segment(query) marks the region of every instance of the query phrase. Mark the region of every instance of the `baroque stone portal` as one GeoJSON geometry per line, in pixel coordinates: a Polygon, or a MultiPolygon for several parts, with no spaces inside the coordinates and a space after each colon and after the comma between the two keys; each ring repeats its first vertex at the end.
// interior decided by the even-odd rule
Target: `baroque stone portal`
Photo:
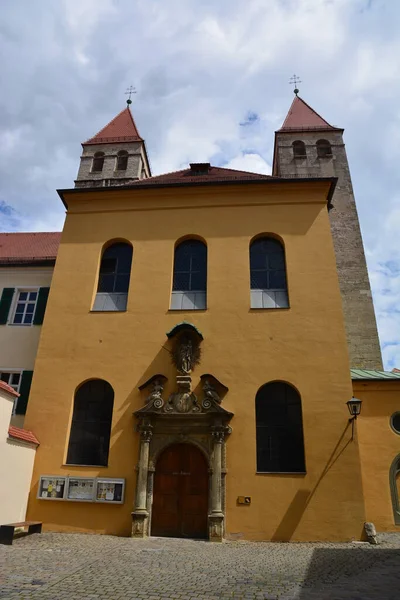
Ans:
{"type": "Polygon", "coordinates": [[[177,367],[176,390],[165,400],[163,396],[165,378],[162,374],[155,376],[140,388],[150,387],[145,406],[134,413],[137,420],[137,430],[140,434],[140,453],[139,457],[135,504],[132,514],[132,537],[143,537],[151,534],[151,514],[153,499],[153,482],[159,454],[169,445],[182,442],[194,444],[205,455],[209,469],[208,533],[210,541],[222,541],[224,533],[225,488],[226,462],[225,458],[226,450],[225,444],[226,438],[231,432],[229,424],[233,414],[222,408],[220,395],[217,390],[217,386],[226,391],[228,390],[211,375],[201,376],[202,390],[201,398],[197,398],[192,389],[191,371],[200,359],[199,342],[193,334],[190,338],[184,330],[177,338],[174,348],[178,359],[172,358],[177,367]],[[193,343],[189,344],[189,338],[193,343]]]}

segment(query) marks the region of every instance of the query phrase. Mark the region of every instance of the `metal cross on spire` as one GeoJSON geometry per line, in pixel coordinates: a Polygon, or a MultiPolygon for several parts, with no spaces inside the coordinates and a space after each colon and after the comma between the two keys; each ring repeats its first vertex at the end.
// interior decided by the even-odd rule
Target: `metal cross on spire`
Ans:
{"type": "Polygon", "coordinates": [[[126,102],[127,102],[128,107],[131,103],[132,104],[131,96],[132,94],[136,94],[136,92],[135,88],[131,85],[124,94],[129,95],[129,97],[126,102]]]}
{"type": "Polygon", "coordinates": [[[297,84],[302,83],[302,82],[298,76],[294,74],[290,79],[289,83],[290,85],[294,85],[294,93],[295,93],[297,97],[298,92],[299,94],[299,88],[298,90],[297,84]]]}

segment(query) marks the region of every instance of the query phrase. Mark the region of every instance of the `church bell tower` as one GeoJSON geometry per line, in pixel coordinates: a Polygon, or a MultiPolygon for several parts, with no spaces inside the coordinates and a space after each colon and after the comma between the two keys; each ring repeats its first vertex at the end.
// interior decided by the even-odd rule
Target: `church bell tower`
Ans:
{"type": "Polygon", "coordinates": [[[273,175],[280,177],[338,177],[337,185],[331,202],[330,219],[343,307],[351,368],[382,369],[382,361],[370,286],[348,162],[343,137],[343,129],[332,126],[299,97],[296,90],[294,99],[282,127],[275,134],[273,169],[273,175]]]}
{"type": "Polygon", "coordinates": [[[104,187],[125,185],[137,180],[146,178],[151,176],[151,172],[144,140],[140,137],[129,106],[130,100],[128,106],[93,137],[82,143],[83,150],[78,173],[75,183],[75,187],[104,187]]]}

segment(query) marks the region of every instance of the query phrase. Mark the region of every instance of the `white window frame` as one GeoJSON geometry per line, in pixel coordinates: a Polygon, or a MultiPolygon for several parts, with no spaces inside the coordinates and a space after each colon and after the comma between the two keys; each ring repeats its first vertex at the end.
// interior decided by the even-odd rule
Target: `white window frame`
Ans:
{"type": "MultiPolygon", "coordinates": [[[[19,382],[17,386],[15,386],[7,382],[4,382],[11,386],[17,393],[19,393],[21,382],[22,381],[23,369],[22,369],[0,368],[0,376],[6,373],[11,375],[15,374],[19,374],[20,375],[19,382]]],[[[13,405],[12,411],[12,415],[16,414],[15,413],[18,400],[18,398],[15,398],[13,405]]],[[[3,381],[1,378],[0,380],[3,381]]]]}
{"type": "MultiPolygon", "coordinates": [[[[28,327],[33,325],[34,317],[36,311],[38,299],[39,295],[40,287],[35,286],[33,287],[26,287],[16,288],[14,293],[14,297],[12,305],[10,312],[9,325],[15,326],[19,326],[28,327]],[[17,305],[20,303],[29,304],[34,303],[34,307],[32,321],[31,323],[14,323],[14,319],[16,314],[17,305]],[[19,295],[24,292],[28,293],[32,292],[36,292],[37,294],[36,300],[34,302],[30,301],[19,301],[19,295]]],[[[24,311],[24,317],[26,313],[26,307],[24,311]]]]}

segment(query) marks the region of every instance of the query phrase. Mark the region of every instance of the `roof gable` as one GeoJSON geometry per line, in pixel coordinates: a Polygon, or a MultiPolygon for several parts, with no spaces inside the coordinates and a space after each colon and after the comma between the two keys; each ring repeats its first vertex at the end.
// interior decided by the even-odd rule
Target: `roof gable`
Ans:
{"type": "Polygon", "coordinates": [[[308,130],[338,130],[338,128],[332,126],[324,119],[302,99],[296,95],[293,101],[288,113],[282,126],[278,131],[290,131],[307,129],[308,130]]]}
{"type": "Polygon", "coordinates": [[[125,142],[144,141],[140,136],[129,107],[124,109],[93,137],[82,144],[86,145],[107,143],[118,142],[125,142]]]}

